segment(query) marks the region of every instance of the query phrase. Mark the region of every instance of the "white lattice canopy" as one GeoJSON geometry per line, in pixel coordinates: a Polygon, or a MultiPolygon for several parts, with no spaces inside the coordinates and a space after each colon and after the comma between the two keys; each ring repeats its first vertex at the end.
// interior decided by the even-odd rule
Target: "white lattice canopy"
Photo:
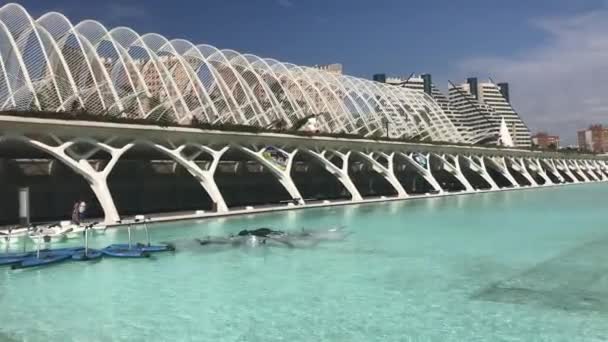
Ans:
{"type": "Polygon", "coordinates": [[[161,122],[189,123],[194,119],[213,124],[231,123],[266,127],[278,123],[287,128],[314,114],[320,131],[359,134],[366,136],[385,134],[387,127],[392,137],[459,142],[464,140],[438,105],[425,93],[275,60],[229,50],[221,50],[209,45],[197,45],[182,39],[169,40],[158,34],[149,33],[141,35],[126,26],[108,29],[97,21],[86,20],[74,25],[61,13],[51,12],[34,19],[18,4],[7,4],[0,8],[0,110],[85,111],[98,115],[157,120],[161,122]]]}

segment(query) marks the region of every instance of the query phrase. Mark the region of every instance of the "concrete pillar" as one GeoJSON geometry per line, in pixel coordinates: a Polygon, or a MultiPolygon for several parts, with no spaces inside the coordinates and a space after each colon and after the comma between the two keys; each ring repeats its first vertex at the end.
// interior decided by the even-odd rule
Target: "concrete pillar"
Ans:
{"type": "Polygon", "coordinates": [[[237,147],[266,167],[277,179],[290,195],[292,199],[302,205],[305,203],[291,176],[291,170],[293,165],[293,161],[298,150],[296,149],[289,153],[279,148],[273,147],[274,148],[287,156],[287,163],[283,168],[274,162],[265,158],[263,155],[267,148],[261,149],[256,149],[258,148],[251,149],[241,146],[237,147]]]}
{"type": "Polygon", "coordinates": [[[410,166],[414,167],[418,174],[420,174],[431,186],[435,191],[439,193],[443,193],[444,191],[439,184],[432,174],[430,168],[430,154],[424,155],[426,162],[425,166],[420,165],[417,161],[415,161],[413,157],[414,153],[407,154],[399,152],[398,154],[406,160],[410,166]]]}
{"type": "Polygon", "coordinates": [[[361,152],[357,152],[360,156],[364,158],[367,162],[371,164],[375,171],[382,175],[393,187],[396,191],[399,198],[409,197],[401,184],[395,175],[394,170],[394,153],[386,154],[378,153],[387,160],[388,166],[389,167],[385,167],[374,158],[374,152],[368,154],[361,152]]]}
{"type": "Polygon", "coordinates": [[[497,171],[511,183],[513,187],[520,187],[520,185],[515,179],[508,169],[505,158],[503,157],[487,157],[487,160],[495,167],[496,171],[497,171]]]}
{"type": "Polygon", "coordinates": [[[56,147],[50,146],[37,140],[22,136],[19,136],[15,138],[50,154],[65,164],[78,174],[84,177],[89,184],[104,212],[104,220],[105,224],[117,222],[120,218],[107,184],[107,177],[122,155],[133,146],[133,143],[129,143],[120,148],[115,148],[104,143],[99,142],[92,139],[76,139],[72,141],[65,142],[56,147]],[[86,158],[92,154],[80,155],[72,151],[68,154],[68,148],[80,142],[84,142],[93,146],[97,149],[103,150],[110,154],[110,160],[103,170],[98,171],[93,168],[86,158]]]}
{"type": "Polygon", "coordinates": [[[483,158],[475,156],[464,156],[463,159],[467,162],[470,169],[480,175],[490,186],[491,190],[498,190],[499,188],[495,181],[492,178],[487,171],[487,169],[483,158]]]}
{"type": "MultiPolygon", "coordinates": [[[[466,192],[471,192],[476,191],[469,182],[466,178],[462,172],[458,158],[450,155],[444,155],[440,156],[438,155],[434,155],[437,157],[443,162],[444,171],[445,170],[452,174],[465,188],[466,192]],[[446,156],[451,156],[452,162],[448,161],[446,156]]],[[[429,160],[430,162],[430,157],[429,160]]]]}
{"type": "Polygon", "coordinates": [[[542,159],[542,164],[544,164],[549,171],[550,172],[562,183],[566,182],[562,175],[558,172],[556,167],[554,161],[550,159],[542,159]]]}
{"type": "Polygon", "coordinates": [[[567,161],[562,159],[558,159],[560,160],[555,161],[557,168],[564,172],[566,175],[572,179],[573,183],[577,183],[581,182],[578,179],[573,173],[571,168],[567,161]]]}
{"type": "Polygon", "coordinates": [[[538,184],[530,174],[527,169],[524,162],[523,158],[518,158],[520,159],[510,157],[509,160],[511,161],[513,170],[521,174],[531,185],[532,186],[538,186],[538,184]]]}
{"type": "Polygon", "coordinates": [[[308,153],[320,162],[325,168],[329,172],[336,177],[351,195],[353,201],[359,201],[363,199],[360,193],[350,178],[348,171],[348,164],[351,151],[344,153],[334,150],[330,151],[326,150],[322,150],[321,152],[313,151],[309,149],[303,150],[308,153]],[[338,167],[330,161],[328,154],[331,154],[340,158],[342,162],[341,167],[338,167]]]}
{"type": "Polygon", "coordinates": [[[196,179],[212,200],[215,211],[219,213],[228,212],[228,207],[214,179],[214,175],[220,160],[223,155],[229,148],[227,145],[218,151],[206,146],[198,144],[184,144],[174,149],[170,149],[162,145],[154,143],[147,143],[159,151],[165,154],[184,168],[196,179]],[[195,160],[201,153],[205,153],[212,157],[212,162],[207,170],[203,170],[196,164],[195,160]],[[190,156],[184,156],[182,152],[188,145],[198,149],[198,152],[190,156]]]}

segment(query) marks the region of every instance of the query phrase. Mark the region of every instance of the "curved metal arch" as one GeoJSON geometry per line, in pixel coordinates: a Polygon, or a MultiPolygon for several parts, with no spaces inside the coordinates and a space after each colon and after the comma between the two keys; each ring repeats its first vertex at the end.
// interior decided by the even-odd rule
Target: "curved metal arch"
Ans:
{"type": "MultiPolygon", "coordinates": [[[[285,120],[291,124],[290,119],[280,102],[270,88],[267,83],[263,78],[259,71],[260,70],[255,69],[245,56],[234,51],[234,56],[230,59],[230,63],[236,64],[245,68],[245,70],[250,71],[253,76],[266,95],[273,104],[274,106],[274,111],[277,117],[281,117],[285,120]]],[[[254,93],[254,97],[258,98],[256,97],[255,87],[251,89],[254,93]]],[[[231,49],[226,51],[232,51],[231,49]]]]}
{"type": "MultiPolygon", "coordinates": [[[[44,58],[46,65],[45,71],[46,69],[49,73],[52,82],[57,96],[59,101],[62,102],[62,97],[57,84],[55,74],[50,62],[47,52],[41,38],[34,20],[22,6],[14,4],[9,4],[0,8],[0,14],[4,11],[7,12],[13,9],[21,13],[18,13],[22,15],[26,22],[24,25],[25,28],[19,32],[18,37],[15,41],[19,47],[19,40],[24,37],[24,31],[29,37],[29,32],[26,31],[30,30],[34,33],[38,46],[44,58]],[[29,29],[27,27],[29,23],[29,29]]],[[[11,17],[17,17],[17,16],[11,13],[11,17]]],[[[23,56],[23,53],[20,54],[23,56]]]]}
{"type": "MultiPolygon", "coordinates": [[[[269,118],[267,114],[264,110],[262,105],[256,97],[253,91],[247,82],[242,76],[235,68],[230,61],[224,52],[230,52],[230,50],[223,50],[215,49],[216,51],[207,58],[210,60],[215,60],[220,63],[227,67],[232,73],[240,88],[245,96],[246,102],[245,106],[250,106],[253,104],[259,111],[259,115],[262,115],[258,119],[254,113],[254,119],[260,124],[262,118],[266,120],[265,125],[270,124],[273,120],[269,118]]],[[[236,90],[236,82],[232,90],[233,94],[236,90]]],[[[248,122],[252,122],[250,118],[247,118],[248,122]]]]}
{"type": "MultiPolygon", "coordinates": [[[[70,21],[66,17],[59,13],[55,12],[50,12],[37,19],[37,22],[41,25],[46,28],[47,32],[53,36],[59,42],[69,39],[70,35],[72,35],[76,41],[84,59],[90,76],[92,79],[99,97],[103,110],[107,109],[107,107],[99,85],[87,54],[85,51],[80,35],[76,32],[74,27],[70,21]],[[60,29],[55,33],[49,31],[54,27],[51,27],[51,23],[45,24],[47,20],[50,20],[51,18],[59,21],[59,25],[63,24],[67,27],[60,29]]],[[[77,86],[79,82],[75,82],[77,86]]]]}

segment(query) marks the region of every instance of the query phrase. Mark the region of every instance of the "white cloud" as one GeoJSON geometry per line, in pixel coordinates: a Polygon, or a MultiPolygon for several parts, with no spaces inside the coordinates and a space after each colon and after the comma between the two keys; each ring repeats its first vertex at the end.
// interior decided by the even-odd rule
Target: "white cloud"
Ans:
{"type": "Polygon", "coordinates": [[[506,81],[511,84],[511,96],[513,104],[532,131],[543,130],[559,133],[566,142],[575,143],[576,129],[582,129],[592,123],[608,123],[608,10],[603,9],[566,18],[540,19],[531,24],[547,33],[548,39],[542,42],[538,46],[512,58],[475,58],[464,61],[459,66],[461,72],[468,74],[489,75],[497,80],[506,81]]]}

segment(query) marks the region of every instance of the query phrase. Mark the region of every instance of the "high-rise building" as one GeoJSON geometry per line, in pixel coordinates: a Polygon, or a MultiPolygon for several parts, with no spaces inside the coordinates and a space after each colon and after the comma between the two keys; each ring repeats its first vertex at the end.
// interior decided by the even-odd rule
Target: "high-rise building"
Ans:
{"type": "Polygon", "coordinates": [[[459,126],[466,130],[470,140],[477,143],[498,143],[498,139],[500,126],[500,117],[496,115],[493,109],[489,106],[478,100],[477,81],[469,78],[468,82],[458,85],[450,84],[448,93],[450,106],[456,114],[455,116],[459,122],[459,126]]]}
{"type": "Polygon", "coordinates": [[[450,88],[450,102],[459,103],[461,107],[464,105],[464,118],[472,118],[468,124],[475,125],[482,125],[483,130],[491,126],[487,121],[491,122],[495,125],[499,125],[501,120],[504,119],[508,127],[515,146],[526,147],[531,145],[531,138],[529,130],[509,102],[510,98],[508,83],[502,83],[496,84],[492,81],[482,82],[478,82],[477,78],[467,78],[467,82],[450,88]]]}
{"type": "Polygon", "coordinates": [[[560,140],[559,136],[554,135],[550,135],[545,132],[539,132],[532,136],[532,144],[542,149],[558,149],[560,144],[560,140]]]}
{"type": "Polygon", "coordinates": [[[510,104],[509,83],[480,82],[474,77],[467,78],[466,82],[458,85],[449,84],[447,97],[434,85],[430,74],[423,74],[419,76],[413,75],[409,77],[388,77],[384,74],[375,74],[374,80],[380,82],[399,86],[426,93],[436,101],[455,127],[469,143],[493,144],[499,144],[506,139],[499,139],[501,123],[504,119],[510,139],[506,141],[513,141],[514,146],[526,147],[531,145],[530,132],[510,104]]]}
{"type": "Polygon", "coordinates": [[[605,127],[599,124],[591,125],[587,130],[578,131],[578,144],[580,149],[596,153],[603,153],[608,152],[608,127],[605,127]]]}

